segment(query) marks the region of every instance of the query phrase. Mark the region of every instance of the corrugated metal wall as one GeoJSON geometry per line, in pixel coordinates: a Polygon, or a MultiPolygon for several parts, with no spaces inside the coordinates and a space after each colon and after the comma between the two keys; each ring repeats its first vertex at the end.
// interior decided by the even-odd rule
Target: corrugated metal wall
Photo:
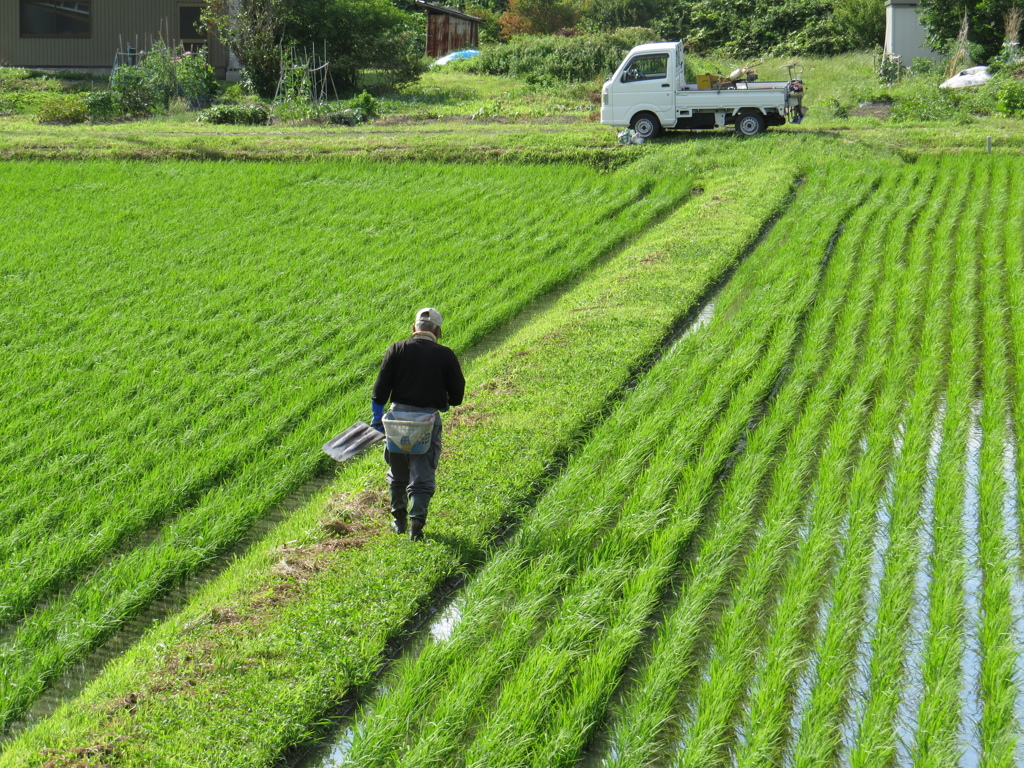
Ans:
{"type": "MultiPolygon", "coordinates": [[[[92,69],[110,68],[120,47],[130,44],[139,49],[144,49],[162,34],[165,41],[176,42],[182,37],[179,25],[179,6],[197,4],[172,0],[91,0],[91,35],[87,38],[64,38],[20,37],[20,0],[0,0],[0,65],[34,68],[92,69]]],[[[227,50],[213,41],[210,46],[210,61],[222,78],[227,62],[227,50]]]]}

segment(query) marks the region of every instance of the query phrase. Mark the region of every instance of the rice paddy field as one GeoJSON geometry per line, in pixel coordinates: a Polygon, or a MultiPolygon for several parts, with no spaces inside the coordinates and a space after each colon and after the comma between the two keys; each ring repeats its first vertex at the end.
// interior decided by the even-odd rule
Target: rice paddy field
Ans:
{"type": "Polygon", "coordinates": [[[747,143],[713,137],[642,146],[496,160],[492,147],[454,162],[356,157],[280,162],[5,161],[0,167],[0,716],[0,767],[13,766],[885,766],[1012,766],[1024,763],[1024,515],[1018,502],[1024,451],[1024,167],[1016,153],[911,154],[776,131],[747,143]],[[412,310],[431,304],[446,315],[444,341],[462,356],[469,386],[466,404],[446,416],[445,454],[423,546],[390,534],[379,452],[335,468],[319,445],[368,412],[368,392],[385,347],[408,331],[412,310]]]}

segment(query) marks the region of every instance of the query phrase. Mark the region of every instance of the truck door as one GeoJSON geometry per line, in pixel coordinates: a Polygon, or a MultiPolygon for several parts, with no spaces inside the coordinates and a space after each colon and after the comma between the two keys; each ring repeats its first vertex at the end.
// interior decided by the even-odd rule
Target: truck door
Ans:
{"type": "Polygon", "coordinates": [[[665,53],[636,55],[621,71],[619,91],[626,97],[621,101],[629,106],[629,115],[634,114],[638,111],[649,110],[658,115],[664,127],[672,127],[675,123],[675,97],[672,79],[669,75],[669,55],[665,53]]]}

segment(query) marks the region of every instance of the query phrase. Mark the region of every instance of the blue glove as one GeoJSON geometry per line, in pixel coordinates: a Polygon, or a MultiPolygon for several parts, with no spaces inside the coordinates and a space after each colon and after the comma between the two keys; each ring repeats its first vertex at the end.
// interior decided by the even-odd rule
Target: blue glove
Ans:
{"type": "Polygon", "coordinates": [[[384,432],[382,421],[384,410],[384,406],[371,399],[372,418],[370,424],[370,426],[382,433],[384,432]]]}

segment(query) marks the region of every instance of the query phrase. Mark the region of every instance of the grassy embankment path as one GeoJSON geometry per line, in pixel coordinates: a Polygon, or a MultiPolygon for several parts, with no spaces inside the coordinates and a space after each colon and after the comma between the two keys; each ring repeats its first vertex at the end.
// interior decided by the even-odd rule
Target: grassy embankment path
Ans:
{"type": "MultiPolygon", "coordinates": [[[[477,560],[502,518],[515,510],[555,457],[604,406],[711,281],[734,260],[788,193],[797,165],[762,166],[758,180],[725,168],[699,181],[706,190],[604,267],[471,369],[472,400],[454,421],[448,441],[445,477],[432,524],[432,546],[412,549],[389,537],[373,537],[362,547],[329,546],[316,522],[325,515],[323,499],[296,516],[185,613],[157,630],[91,687],[81,700],[11,745],[2,764],[31,764],[41,747],[70,750],[94,744],[111,745],[128,764],[148,764],[173,754],[188,755],[193,764],[217,764],[229,753],[235,764],[262,765],[307,735],[309,725],[337,699],[371,677],[389,640],[449,576],[477,560]],[[291,564],[292,576],[268,576],[268,566],[279,560],[291,564]],[[754,182],[769,192],[753,201],[741,193],[754,182]]],[[[340,502],[332,508],[350,528],[382,530],[382,519],[356,504],[340,502]]],[[[345,468],[335,487],[351,491],[379,481],[368,463],[345,468]]]]}

